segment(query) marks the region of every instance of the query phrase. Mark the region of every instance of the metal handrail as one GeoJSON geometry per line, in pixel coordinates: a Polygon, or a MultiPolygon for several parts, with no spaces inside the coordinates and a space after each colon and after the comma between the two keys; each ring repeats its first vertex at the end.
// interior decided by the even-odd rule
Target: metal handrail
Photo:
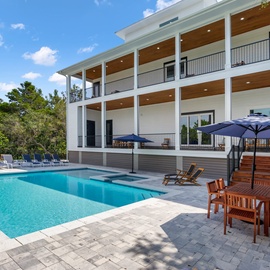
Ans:
{"type": "Polygon", "coordinates": [[[230,185],[230,180],[232,175],[235,170],[240,168],[240,162],[242,155],[245,150],[244,139],[240,139],[238,145],[232,145],[232,146],[228,154],[227,155],[227,184],[230,185]]]}

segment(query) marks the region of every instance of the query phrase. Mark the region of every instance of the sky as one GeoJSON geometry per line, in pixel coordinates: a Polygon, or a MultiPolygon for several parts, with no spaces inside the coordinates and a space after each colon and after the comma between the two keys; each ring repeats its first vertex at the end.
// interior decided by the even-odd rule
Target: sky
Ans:
{"type": "Polygon", "coordinates": [[[37,88],[42,90],[43,96],[47,96],[56,89],[60,92],[65,92],[65,77],[56,73],[60,70],[125,43],[114,33],[144,18],[181,0],[65,0],[0,0],[0,99],[8,101],[6,94],[26,81],[30,81],[37,88]]]}

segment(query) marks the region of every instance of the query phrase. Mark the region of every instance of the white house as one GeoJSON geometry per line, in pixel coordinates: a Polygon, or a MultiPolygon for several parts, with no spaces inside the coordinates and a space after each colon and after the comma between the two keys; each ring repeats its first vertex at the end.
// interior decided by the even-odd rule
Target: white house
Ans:
{"type": "Polygon", "coordinates": [[[131,168],[131,144],[116,143],[113,138],[133,133],[154,141],[143,145],[134,143],[134,169],[163,172],[171,172],[178,168],[186,168],[192,161],[205,168],[204,177],[226,177],[227,169],[227,156],[232,146],[238,144],[240,140],[202,134],[196,130],[197,126],[208,124],[245,116],[253,112],[270,113],[270,7],[262,9],[259,0],[183,0],[115,33],[124,40],[122,45],[61,70],[58,73],[66,76],[68,97],[67,108],[67,148],[70,161],[79,163],[127,168],[131,168]],[[82,88],[73,89],[72,78],[80,79],[82,88]],[[88,82],[92,83],[92,87],[86,88],[88,82]]]}

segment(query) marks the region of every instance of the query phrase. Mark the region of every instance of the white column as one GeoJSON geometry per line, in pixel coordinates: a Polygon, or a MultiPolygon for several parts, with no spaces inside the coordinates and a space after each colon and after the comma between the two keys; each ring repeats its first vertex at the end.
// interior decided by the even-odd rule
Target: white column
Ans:
{"type": "MultiPolygon", "coordinates": [[[[232,83],[231,78],[226,78],[225,81],[225,120],[231,120],[232,118],[232,83]]],[[[232,143],[231,142],[231,137],[225,136],[225,143],[226,151],[229,151],[231,148],[232,143]]]]}
{"type": "Polygon", "coordinates": [[[231,68],[231,14],[226,14],[225,19],[225,69],[227,69],[231,68]]]}
{"type": "Polygon", "coordinates": [[[106,91],[105,87],[106,81],[106,64],[103,60],[102,65],[102,76],[101,91],[101,96],[105,96],[106,91]]]}
{"type": "Polygon", "coordinates": [[[86,106],[82,106],[82,147],[85,148],[86,144],[86,125],[87,121],[85,120],[87,120],[86,115],[86,106]]]}
{"type": "Polygon", "coordinates": [[[101,106],[101,147],[104,148],[106,147],[106,136],[105,138],[106,132],[106,102],[104,101],[102,101],[101,106]]]}
{"type": "Polygon", "coordinates": [[[138,50],[136,50],[138,49],[134,50],[134,89],[137,89],[138,87],[138,50]]]}
{"type": "Polygon", "coordinates": [[[85,100],[85,96],[86,92],[85,94],[86,88],[86,70],[84,70],[86,69],[82,70],[82,100],[85,100]]]}
{"type": "Polygon", "coordinates": [[[179,80],[180,76],[180,65],[181,59],[180,54],[181,52],[180,35],[178,32],[175,36],[175,80],[179,80]]]}
{"type": "Polygon", "coordinates": [[[180,128],[181,110],[181,88],[175,88],[175,150],[180,150],[180,128]]]}
{"type": "Polygon", "coordinates": [[[139,96],[135,95],[134,96],[134,134],[138,135],[139,133],[139,96]]]}
{"type": "MultiPolygon", "coordinates": [[[[67,75],[66,78],[66,132],[67,130],[66,135],[66,156],[68,160],[69,139],[69,131],[68,133],[69,127],[69,118],[68,109],[70,100],[70,96],[69,91],[70,93],[70,88],[71,80],[70,75],[67,75]]],[[[78,141],[78,138],[77,139],[78,141]]]]}

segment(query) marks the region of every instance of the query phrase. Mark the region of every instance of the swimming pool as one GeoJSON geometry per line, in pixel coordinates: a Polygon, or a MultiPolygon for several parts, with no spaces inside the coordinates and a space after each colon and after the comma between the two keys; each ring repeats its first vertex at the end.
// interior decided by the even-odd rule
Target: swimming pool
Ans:
{"type": "Polygon", "coordinates": [[[0,176],[0,230],[9,237],[12,238],[81,218],[92,215],[112,209],[163,194],[163,193],[151,190],[130,187],[109,182],[97,181],[93,179],[96,176],[105,175],[113,172],[87,169],[85,170],[74,170],[47,172],[24,173],[0,176]]]}

